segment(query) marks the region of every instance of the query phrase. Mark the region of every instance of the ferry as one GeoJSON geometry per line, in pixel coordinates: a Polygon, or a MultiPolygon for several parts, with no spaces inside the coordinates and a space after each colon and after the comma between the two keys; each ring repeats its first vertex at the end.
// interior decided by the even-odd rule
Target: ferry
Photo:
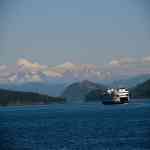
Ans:
{"type": "Polygon", "coordinates": [[[102,99],[102,103],[105,104],[121,104],[128,103],[129,101],[129,91],[125,88],[121,88],[117,89],[109,89],[105,92],[103,97],[102,99]]]}

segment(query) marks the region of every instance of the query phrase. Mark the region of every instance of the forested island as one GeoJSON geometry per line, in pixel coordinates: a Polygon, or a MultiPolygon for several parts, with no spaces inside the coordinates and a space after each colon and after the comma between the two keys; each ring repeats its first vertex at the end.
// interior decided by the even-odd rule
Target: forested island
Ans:
{"type": "Polygon", "coordinates": [[[0,106],[4,106],[17,105],[35,105],[42,104],[59,103],[64,103],[66,101],[65,98],[59,97],[52,97],[47,95],[41,94],[30,92],[22,92],[6,90],[0,89],[0,106]]]}
{"type": "MultiPolygon", "coordinates": [[[[86,80],[84,80],[80,82],[76,82],[72,84],[67,87],[66,88],[62,94],[61,96],[67,99],[67,101],[71,101],[78,102],[76,101],[85,102],[85,98],[91,91],[95,90],[104,91],[106,90],[106,86],[102,84],[100,84],[86,80]]],[[[90,99],[92,98],[90,97],[89,97],[90,99]]]]}
{"type": "Polygon", "coordinates": [[[131,89],[131,97],[134,98],[150,98],[150,80],[149,80],[145,81],[145,82],[138,85],[131,89]]]}

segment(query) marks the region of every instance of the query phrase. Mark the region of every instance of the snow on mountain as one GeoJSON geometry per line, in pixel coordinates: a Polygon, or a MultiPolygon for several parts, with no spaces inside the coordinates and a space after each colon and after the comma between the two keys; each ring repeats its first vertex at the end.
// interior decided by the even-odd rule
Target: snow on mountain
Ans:
{"type": "Polygon", "coordinates": [[[76,67],[77,66],[70,62],[65,62],[64,64],[58,65],[57,64],[56,68],[62,68],[71,69],[76,67]]]}
{"type": "Polygon", "coordinates": [[[47,68],[47,66],[38,64],[39,63],[34,63],[26,59],[22,58],[20,59],[16,62],[16,64],[17,66],[26,68],[34,70],[38,70],[42,69],[47,68]]]}
{"type": "Polygon", "coordinates": [[[89,64],[74,64],[70,62],[66,62],[66,63],[59,65],[55,67],[53,67],[54,70],[62,74],[63,74],[62,79],[65,80],[89,80],[94,81],[103,79],[102,73],[99,68],[95,65],[89,64]]]}
{"type": "Polygon", "coordinates": [[[7,66],[5,65],[0,65],[0,69],[1,71],[5,69],[7,66]]]}
{"type": "Polygon", "coordinates": [[[50,69],[47,69],[43,70],[43,74],[47,76],[48,77],[56,77],[61,78],[62,76],[62,74],[58,72],[54,71],[49,68],[50,69]]]}
{"type": "Polygon", "coordinates": [[[49,67],[45,65],[42,65],[38,63],[35,63],[29,60],[22,58],[15,63],[17,64],[9,65],[0,65],[0,83],[17,83],[36,82],[48,82],[53,81],[53,82],[57,81],[62,82],[72,82],[78,80],[85,80],[85,79],[94,81],[99,80],[105,79],[105,73],[101,72],[97,67],[97,66],[89,64],[74,64],[70,62],[67,62],[63,64],[55,66],[56,67],[49,67]]]}
{"type": "Polygon", "coordinates": [[[63,64],[51,67],[37,63],[31,61],[23,58],[22,58],[18,60],[17,60],[16,64],[7,65],[3,64],[0,65],[0,83],[28,83],[32,82],[49,83],[71,83],[77,81],[88,80],[98,82],[106,81],[123,79],[142,74],[150,74],[149,65],[147,64],[149,59],[150,58],[147,58],[139,62],[145,63],[146,60],[146,67],[140,67],[136,67],[134,59],[127,59],[113,60],[108,66],[104,66],[100,68],[98,66],[90,64],[76,64],[69,62],[67,62],[63,64]],[[128,65],[131,64],[133,65],[128,65]]]}
{"type": "Polygon", "coordinates": [[[97,69],[97,66],[96,65],[88,64],[74,64],[70,62],[66,62],[66,63],[59,65],[58,64],[55,68],[59,69],[70,70],[82,70],[86,69],[86,70],[90,69],[94,70],[92,69],[97,69]]]}

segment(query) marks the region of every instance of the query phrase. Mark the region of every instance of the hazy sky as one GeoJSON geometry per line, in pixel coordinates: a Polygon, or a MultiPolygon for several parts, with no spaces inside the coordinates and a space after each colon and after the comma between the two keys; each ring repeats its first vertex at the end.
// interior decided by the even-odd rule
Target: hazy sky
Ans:
{"type": "Polygon", "coordinates": [[[148,0],[12,0],[0,0],[0,7],[0,63],[14,63],[18,58],[23,57],[45,64],[54,65],[63,63],[67,61],[70,61],[74,63],[89,63],[101,65],[113,59],[121,57],[142,57],[150,55],[150,22],[149,5],[148,0]]]}

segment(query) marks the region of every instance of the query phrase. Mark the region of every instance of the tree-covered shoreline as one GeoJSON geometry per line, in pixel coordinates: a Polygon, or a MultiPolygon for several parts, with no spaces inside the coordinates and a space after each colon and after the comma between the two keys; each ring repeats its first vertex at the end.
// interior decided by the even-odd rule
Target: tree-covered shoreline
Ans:
{"type": "Polygon", "coordinates": [[[59,103],[64,103],[66,101],[65,98],[59,97],[54,97],[42,94],[30,92],[24,92],[12,91],[8,90],[0,89],[0,106],[7,106],[16,105],[14,106],[19,105],[31,105],[42,104],[59,103]]]}

